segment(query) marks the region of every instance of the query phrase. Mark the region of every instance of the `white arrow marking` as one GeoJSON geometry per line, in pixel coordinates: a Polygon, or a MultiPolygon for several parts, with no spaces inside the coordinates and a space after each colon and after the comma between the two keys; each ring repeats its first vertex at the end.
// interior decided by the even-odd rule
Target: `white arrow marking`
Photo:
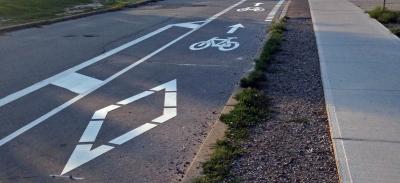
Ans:
{"type": "Polygon", "coordinates": [[[243,28],[245,27],[241,24],[237,24],[235,25],[229,26],[231,29],[226,33],[230,34],[234,33],[237,29],[242,28],[243,28]]]}
{"type": "Polygon", "coordinates": [[[176,85],[176,80],[177,79],[173,80],[164,84],[158,86],[151,89],[149,90],[154,91],[160,91],[164,89],[165,89],[166,92],[171,92],[176,91],[177,86],[176,85]]]}
{"type": "Polygon", "coordinates": [[[116,104],[122,105],[126,105],[140,99],[148,96],[154,93],[153,91],[146,91],[144,92],[143,92],[139,94],[129,98],[121,101],[116,104]]]}
{"type": "Polygon", "coordinates": [[[114,148],[114,147],[106,145],[102,145],[92,150],[91,151],[92,145],[93,144],[78,144],[71,155],[68,161],[61,174],[62,175],[78,167],[83,164],[84,164],[93,159],[109,151],[114,148]]]}
{"type": "Polygon", "coordinates": [[[164,108],[163,113],[164,114],[160,116],[155,119],[152,120],[152,122],[160,123],[164,123],[164,122],[169,120],[170,119],[171,119],[177,115],[177,109],[175,108],[164,108]]]}
{"type": "Polygon", "coordinates": [[[88,125],[80,139],[79,142],[83,143],[86,142],[94,142],[98,133],[99,133],[101,127],[103,123],[103,121],[90,121],[88,125]]]}
{"type": "Polygon", "coordinates": [[[111,105],[109,106],[108,106],[99,110],[96,111],[92,117],[92,119],[97,120],[105,119],[105,118],[108,113],[109,112],[118,108],[122,106],[115,105],[111,105]]]}
{"type": "MultiPolygon", "coordinates": [[[[170,119],[174,118],[177,114],[177,86],[176,79],[171,81],[160,85],[151,89],[153,91],[146,91],[133,96],[119,102],[116,104],[122,105],[126,105],[140,99],[148,96],[158,91],[165,90],[164,105],[163,114],[151,121],[157,123],[162,123],[170,119]]],[[[80,166],[109,151],[115,147],[107,145],[102,145],[92,150],[92,144],[78,144],[71,155],[64,168],[61,174],[61,176],[80,166]]],[[[80,138],[79,142],[82,143],[94,142],[99,132],[105,118],[107,114],[111,111],[121,107],[117,105],[111,105],[96,111],[93,116],[91,120],[80,138]]],[[[146,123],[124,134],[109,141],[110,144],[121,145],[126,142],[136,137],[157,126],[157,124],[146,123]]]]}
{"type": "Polygon", "coordinates": [[[260,2],[259,3],[255,3],[254,7],[255,5],[256,7],[262,5],[260,4],[265,4],[260,2]]]}
{"type": "Polygon", "coordinates": [[[167,92],[169,93],[165,93],[165,97],[164,104],[165,107],[176,107],[177,96],[176,92],[167,92]]]}
{"type": "MultiPolygon", "coordinates": [[[[75,97],[55,108],[45,114],[34,120],[28,123],[22,127],[8,135],[0,139],[0,147],[7,143],[29,130],[40,124],[49,118],[53,116],[71,105],[89,94],[113,80],[119,76],[135,67],[140,64],[146,61],[150,58],[186,37],[201,28],[213,21],[222,15],[243,3],[248,0],[240,0],[240,1],[232,5],[227,8],[203,21],[193,22],[191,24],[196,24],[202,22],[200,26],[195,26],[191,25],[191,27],[197,27],[184,34],[175,39],[151,53],[120,71],[111,76],[99,84],[83,93],[75,97]]],[[[168,25],[144,36],[127,43],[102,54],[71,68],[53,76],[41,81],[34,84],[26,88],[11,94],[5,97],[0,99],[0,107],[1,107],[24,96],[29,94],[46,86],[61,78],[62,78],[69,74],[80,70],[104,59],[122,51],[147,39],[156,35],[172,27],[171,25],[168,25]]],[[[182,26],[182,24],[173,24],[178,26],[182,26]]]]}
{"type": "Polygon", "coordinates": [[[153,128],[157,126],[156,124],[146,123],[142,125],[120,136],[108,142],[112,144],[120,145],[136,137],[153,128]]]}

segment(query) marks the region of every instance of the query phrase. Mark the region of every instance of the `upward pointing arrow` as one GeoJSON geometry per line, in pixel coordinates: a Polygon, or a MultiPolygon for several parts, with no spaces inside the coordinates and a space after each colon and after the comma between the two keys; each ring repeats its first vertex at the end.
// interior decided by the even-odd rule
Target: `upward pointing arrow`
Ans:
{"type": "Polygon", "coordinates": [[[258,2],[260,3],[255,3],[254,7],[255,5],[256,7],[262,5],[260,4],[265,4],[263,3],[262,3],[258,2]]]}
{"type": "Polygon", "coordinates": [[[245,27],[241,24],[238,24],[230,26],[229,25],[230,29],[227,33],[230,34],[234,33],[237,29],[242,28],[243,28],[245,27]]]}

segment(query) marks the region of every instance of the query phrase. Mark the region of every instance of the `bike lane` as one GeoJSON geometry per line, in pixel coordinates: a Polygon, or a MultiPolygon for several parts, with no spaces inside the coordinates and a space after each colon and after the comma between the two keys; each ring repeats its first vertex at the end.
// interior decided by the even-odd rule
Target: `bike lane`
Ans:
{"type": "MultiPolygon", "coordinates": [[[[271,1],[264,4],[266,11],[258,13],[238,12],[233,9],[199,30],[122,75],[48,120],[44,124],[29,131],[16,141],[11,142],[7,147],[7,152],[1,151],[2,156],[1,177],[15,178],[30,177],[25,179],[16,179],[20,181],[38,181],[43,182],[66,181],[62,178],[50,178],[49,174],[60,174],[86,128],[92,116],[95,111],[146,91],[150,91],[155,87],[176,80],[176,91],[156,91],[150,95],[118,109],[109,112],[93,144],[93,149],[105,144],[112,145],[114,149],[73,170],[67,174],[83,178],[82,182],[171,182],[178,181],[196,152],[199,145],[205,136],[209,127],[217,117],[234,86],[244,72],[251,68],[252,58],[261,44],[261,40],[265,35],[266,24],[264,20],[269,11],[276,2],[271,1]],[[145,133],[121,145],[117,146],[110,144],[110,140],[153,120],[162,114],[166,104],[166,93],[173,93],[177,95],[176,103],[177,115],[171,119],[162,123],[145,133]],[[216,46],[194,51],[188,48],[195,43],[211,39],[217,37],[224,39],[228,37],[239,37],[231,40],[240,44],[238,48],[227,51],[220,51],[216,46]],[[234,33],[228,33],[229,27],[241,23],[245,28],[239,29],[234,33]]],[[[100,64],[77,72],[100,79],[109,75],[96,75],[96,71],[111,69],[110,73],[115,72],[115,66],[121,57],[117,57],[106,64],[100,64]]],[[[254,1],[247,1],[239,6],[250,6],[258,2],[254,1]]],[[[135,50],[128,49],[124,56],[128,58],[136,58],[128,53],[135,50]]],[[[225,43],[225,48],[230,48],[229,44],[225,43]]]]}

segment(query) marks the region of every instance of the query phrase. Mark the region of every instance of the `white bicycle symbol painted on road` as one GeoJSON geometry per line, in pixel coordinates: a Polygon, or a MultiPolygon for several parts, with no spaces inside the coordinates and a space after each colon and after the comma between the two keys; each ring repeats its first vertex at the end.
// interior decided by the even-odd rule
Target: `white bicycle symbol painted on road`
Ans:
{"type": "Polygon", "coordinates": [[[239,47],[240,46],[239,42],[233,41],[231,40],[236,39],[238,38],[236,37],[229,37],[225,39],[216,37],[214,37],[209,40],[196,43],[193,44],[189,47],[190,49],[195,51],[204,49],[210,47],[216,47],[221,51],[230,51],[235,49],[239,47]]]}
{"type": "Polygon", "coordinates": [[[253,11],[257,12],[262,11],[266,10],[265,9],[260,7],[247,7],[245,8],[237,9],[238,12],[253,11]]]}

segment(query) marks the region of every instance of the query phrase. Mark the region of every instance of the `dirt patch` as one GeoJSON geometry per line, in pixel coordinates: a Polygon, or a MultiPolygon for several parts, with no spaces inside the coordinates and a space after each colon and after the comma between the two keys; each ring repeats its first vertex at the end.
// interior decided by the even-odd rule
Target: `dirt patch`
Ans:
{"type": "Polygon", "coordinates": [[[104,5],[99,2],[88,3],[90,4],[79,5],[75,6],[66,8],[64,13],[60,14],[57,15],[69,15],[81,13],[88,11],[93,10],[99,9],[104,7],[104,5]]]}
{"type": "Polygon", "coordinates": [[[267,82],[261,87],[270,98],[270,108],[273,112],[266,122],[260,124],[250,130],[250,137],[241,143],[241,147],[247,152],[241,157],[234,161],[231,173],[242,182],[317,182],[338,182],[338,178],[326,112],[319,64],[318,53],[307,0],[292,0],[288,13],[288,18],[280,52],[274,55],[273,60],[267,70],[267,82]]]}
{"type": "MultiPolygon", "coordinates": [[[[364,10],[371,10],[378,6],[383,6],[383,0],[348,0],[357,6],[364,10]]],[[[398,0],[386,0],[386,8],[393,10],[399,10],[400,12],[400,1],[398,0]]]]}

